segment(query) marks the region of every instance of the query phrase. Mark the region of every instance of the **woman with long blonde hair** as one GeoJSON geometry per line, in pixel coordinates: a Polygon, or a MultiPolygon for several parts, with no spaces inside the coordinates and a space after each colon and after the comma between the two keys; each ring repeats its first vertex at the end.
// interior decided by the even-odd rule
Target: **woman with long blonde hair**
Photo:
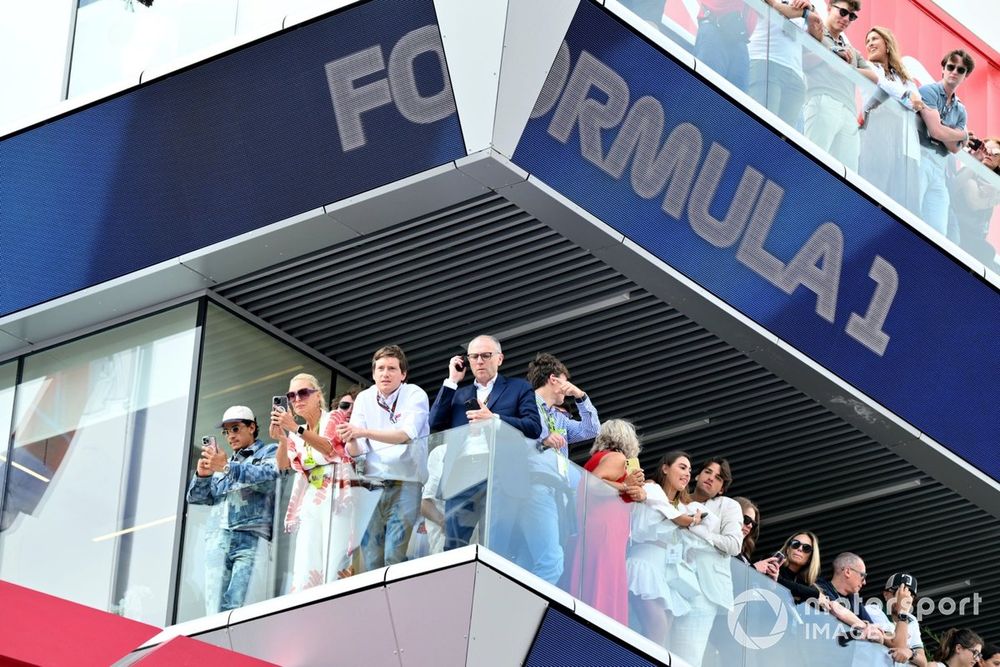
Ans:
{"type": "Polygon", "coordinates": [[[330,424],[330,412],[324,410],[327,404],[322,387],[316,377],[305,372],[291,378],[287,394],[288,410],[276,405],[271,414],[270,435],[279,442],[276,458],[279,469],[295,471],[292,490],[284,522],[285,532],[296,534],[291,579],[291,592],[302,590],[348,574],[349,544],[331,544],[332,504],[351,489],[340,484],[340,467],[350,460],[330,424]]]}
{"type": "Polygon", "coordinates": [[[865,44],[868,57],[878,78],[878,87],[865,103],[863,114],[863,127],[859,174],[905,207],[919,214],[919,183],[920,149],[917,131],[917,115],[925,107],[918,89],[903,63],[901,50],[895,37],[887,27],[873,26],[867,34],[865,44]]]}

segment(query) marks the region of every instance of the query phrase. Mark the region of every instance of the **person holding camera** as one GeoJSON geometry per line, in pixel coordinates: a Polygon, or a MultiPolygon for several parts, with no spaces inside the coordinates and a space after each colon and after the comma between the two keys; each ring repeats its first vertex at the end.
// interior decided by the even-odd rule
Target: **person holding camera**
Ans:
{"type": "Polygon", "coordinates": [[[350,487],[340,483],[344,471],[337,467],[350,461],[341,442],[330,439],[328,426],[332,414],[324,410],[326,403],[322,388],[314,376],[302,372],[291,379],[287,394],[276,397],[271,415],[270,434],[279,441],[276,459],[280,469],[291,469],[296,472],[284,522],[285,532],[296,534],[290,593],[325,583],[329,579],[349,575],[348,543],[331,544],[332,506],[335,500],[350,492],[350,487]],[[304,423],[297,422],[296,417],[301,417],[304,423]]]}
{"type": "MultiPolygon", "coordinates": [[[[486,423],[496,417],[522,433],[526,439],[535,440],[542,434],[542,425],[533,390],[528,382],[519,378],[508,378],[498,373],[504,359],[500,342],[492,336],[478,335],[469,342],[466,356],[456,355],[448,361],[448,376],[443,383],[430,410],[429,421],[431,430],[439,431],[477,423],[486,423]],[[459,387],[470,368],[474,379],[473,383],[459,387]]],[[[486,481],[481,481],[447,498],[445,503],[446,551],[469,544],[473,531],[483,518],[486,496],[486,481]]]]}
{"type": "Polygon", "coordinates": [[[205,437],[195,473],[188,487],[187,500],[190,504],[213,505],[221,504],[224,518],[215,543],[212,548],[221,563],[219,571],[205,574],[208,591],[206,602],[208,614],[242,607],[244,603],[256,560],[259,541],[271,541],[275,499],[275,481],[280,474],[276,460],[277,444],[264,444],[259,438],[259,428],[253,412],[246,406],[232,406],[226,410],[219,425],[234,454],[229,456],[216,445],[213,437],[205,437]]]}

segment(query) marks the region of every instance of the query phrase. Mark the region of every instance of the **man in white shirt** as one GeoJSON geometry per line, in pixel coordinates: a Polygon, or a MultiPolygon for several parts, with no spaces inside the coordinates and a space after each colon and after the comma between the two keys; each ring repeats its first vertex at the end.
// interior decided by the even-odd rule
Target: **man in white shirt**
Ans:
{"type": "Polygon", "coordinates": [[[373,386],[361,392],[356,398],[350,421],[337,427],[337,432],[346,444],[347,452],[358,461],[363,484],[370,488],[382,488],[382,493],[361,543],[361,558],[366,571],[404,561],[412,530],[419,516],[422,484],[427,478],[428,397],[420,387],[405,383],[408,367],[405,354],[399,346],[390,345],[377,349],[372,360],[373,386]]]}
{"type": "MultiPolygon", "coordinates": [[[[913,608],[917,587],[916,577],[906,573],[894,573],[888,579],[884,588],[885,610],[876,605],[866,605],[871,622],[881,628],[885,634],[884,645],[889,648],[888,652],[881,648],[871,651],[872,647],[864,646],[864,653],[871,652],[871,657],[864,665],[883,665],[890,667],[895,663],[910,664],[924,667],[928,665],[921,637],[921,632],[917,618],[913,614],[913,608]]],[[[859,660],[861,650],[855,653],[855,664],[862,664],[859,660]]]]}
{"type": "Polygon", "coordinates": [[[742,509],[736,501],[724,495],[734,479],[728,461],[720,457],[712,457],[705,461],[696,479],[692,500],[702,505],[705,511],[701,523],[688,529],[697,539],[690,540],[687,557],[696,570],[701,594],[690,601],[691,610],[674,621],[668,641],[668,649],[693,665],[701,665],[709,636],[717,614],[733,609],[734,597],[731,570],[732,557],[740,553],[743,540],[742,530],[743,522],[742,509]]]}

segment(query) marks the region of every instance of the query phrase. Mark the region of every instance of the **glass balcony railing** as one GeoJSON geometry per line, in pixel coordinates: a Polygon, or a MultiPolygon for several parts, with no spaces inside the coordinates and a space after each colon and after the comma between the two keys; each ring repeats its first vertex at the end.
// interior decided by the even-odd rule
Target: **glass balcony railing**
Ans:
{"type": "MultiPolygon", "coordinates": [[[[629,626],[693,665],[715,666],[793,664],[811,664],[850,665],[855,651],[868,648],[860,641],[837,641],[846,629],[831,616],[806,604],[796,604],[786,588],[712,546],[693,531],[652,529],[646,504],[625,502],[618,490],[549,449],[544,449],[499,420],[454,429],[430,436],[429,479],[424,486],[422,511],[409,541],[408,560],[469,544],[481,544],[624,625],[629,626]],[[628,559],[648,559],[652,543],[653,567],[671,568],[669,615],[662,606],[666,626],[652,622],[640,599],[631,593],[643,576],[628,559]]],[[[365,569],[359,548],[384,489],[375,481],[359,476],[349,463],[326,465],[307,478],[299,472],[254,485],[235,485],[208,505],[192,501],[208,499],[207,491],[189,496],[185,558],[178,605],[180,621],[206,615],[358,574],[365,569]]]]}
{"type": "MultiPolygon", "coordinates": [[[[925,126],[921,114],[913,109],[911,98],[917,87],[881,76],[877,85],[809,34],[809,20],[788,16],[758,0],[733,0],[734,11],[699,21],[695,34],[690,34],[664,15],[665,3],[661,0],[621,0],[623,6],[685,49],[827,153],[922,220],[927,227],[950,240],[994,272],[1000,273],[996,249],[988,239],[995,206],[1000,202],[1000,177],[967,152],[949,153],[939,143],[936,149],[922,145],[919,136],[925,126]]],[[[864,43],[854,45],[860,56],[867,57],[864,43]]],[[[814,12],[811,21],[820,20],[814,12]]]]}

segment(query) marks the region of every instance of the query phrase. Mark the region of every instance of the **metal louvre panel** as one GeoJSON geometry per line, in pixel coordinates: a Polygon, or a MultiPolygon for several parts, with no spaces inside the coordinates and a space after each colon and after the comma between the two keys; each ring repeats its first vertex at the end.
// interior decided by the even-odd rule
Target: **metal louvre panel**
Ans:
{"type": "MultiPolygon", "coordinates": [[[[519,332],[504,338],[504,374],[520,377],[537,351],[552,352],[567,364],[574,380],[589,393],[603,418],[630,418],[647,437],[641,458],[648,471],[667,450],[688,450],[696,465],[708,455],[724,455],[731,461],[736,479],[729,495],[747,495],[761,506],[764,522],[756,556],[771,554],[792,531],[807,527],[820,535],[824,577],[837,553],[848,550],[862,554],[870,577],[864,596],[873,597],[892,571],[912,571],[926,590],[970,578],[973,587],[945,593],[956,598],[977,592],[984,597],[978,618],[931,615],[922,624],[938,633],[951,626],[971,626],[989,639],[1000,640],[1000,584],[995,579],[1000,523],[730,345],[498,195],[486,195],[356,240],[321,250],[219,286],[218,293],[362,375],[369,375],[370,354],[380,345],[397,342],[406,350],[410,365],[409,381],[421,385],[433,399],[446,373],[446,362],[476,333],[519,332]],[[922,483],[877,498],[778,522],[768,520],[798,509],[817,507],[860,493],[894,488],[916,479],[922,483]],[[560,320],[561,315],[609,299],[614,303],[560,320]],[[534,326],[555,316],[557,324],[534,326]]],[[[572,453],[577,461],[585,460],[590,443],[579,443],[572,453]]]]}

